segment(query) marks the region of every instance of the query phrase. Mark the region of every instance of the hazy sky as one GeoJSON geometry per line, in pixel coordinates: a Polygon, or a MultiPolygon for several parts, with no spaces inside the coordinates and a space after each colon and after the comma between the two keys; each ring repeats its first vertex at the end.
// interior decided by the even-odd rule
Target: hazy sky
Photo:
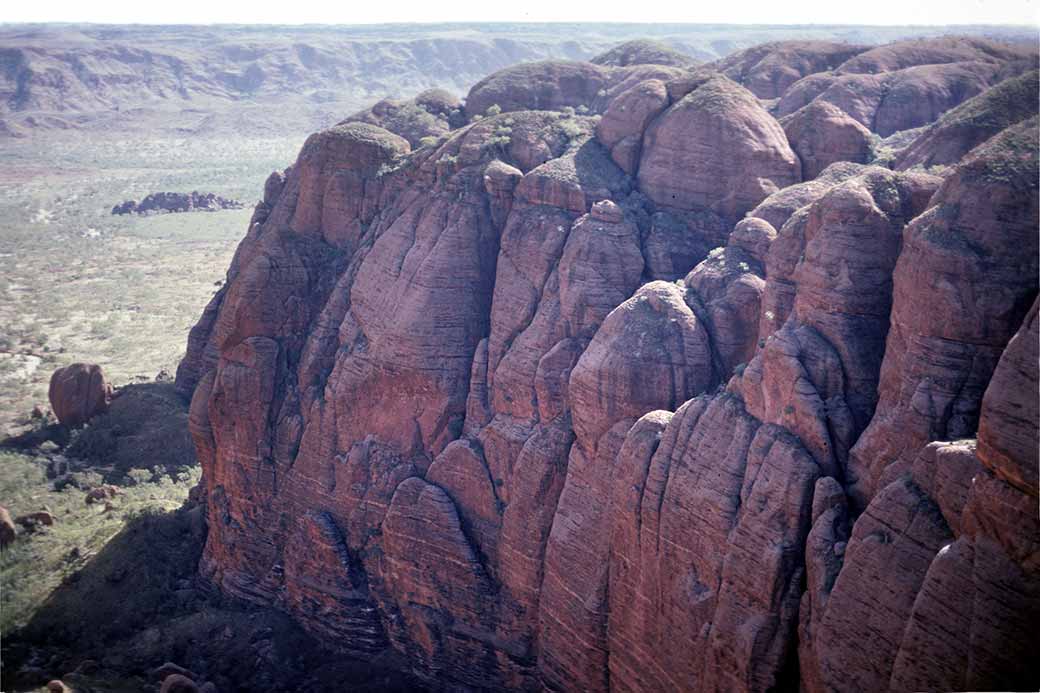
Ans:
{"type": "Polygon", "coordinates": [[[993,23],[1037,24],[1040,20],[1040,0],[868,0],[859,2],[844,0],[812,0],[799,2],[780,0],[709,0],[700,3],[676,0],[649,2],[641,0],[468,0],[446,3],[442,1],[318,0],[178,0],[174,3],[151,0],[11,0],[0,7],[0,22],[192,23],[272,23],[285,24],[318,23],[351,24],[395,22],[497,21],[553,22],[557,21],[735,23],[784,24],[948,24],[993,23]]]}

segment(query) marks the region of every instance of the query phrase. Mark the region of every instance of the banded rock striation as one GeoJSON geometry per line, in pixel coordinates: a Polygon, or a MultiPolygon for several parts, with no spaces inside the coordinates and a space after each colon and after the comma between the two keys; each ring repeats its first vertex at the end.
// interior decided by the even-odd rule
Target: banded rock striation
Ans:
{"type": "MultiPolygon", "coordinates": [[[[191,397],[191,429],[200,460],[210,529],[200,571],[225,592],[282,608],[319,636],[361,656],[393,646],[426,681],[455,690],[843,690],[1036,685],[1040,672],[1023,651],[1036,618],[1035,501],[1036,382],[1035,333],[1037,185],[1035,119],[1004,130],[962,159],[945,178],[830,158],[811,182],[784,129],[749,90],[710,68],[542,63],[507,69],[473,87],[466,112],[490,114],[413,150],[406,135],[354,121],[311,136],[292,167],[271,177],[222,287],[193,330],[176,382],[191,397]],[[601,117],[571,113],[581,103],[601,117]]],[[[905,47],[860,63],[903,68],[905,47]]]]}

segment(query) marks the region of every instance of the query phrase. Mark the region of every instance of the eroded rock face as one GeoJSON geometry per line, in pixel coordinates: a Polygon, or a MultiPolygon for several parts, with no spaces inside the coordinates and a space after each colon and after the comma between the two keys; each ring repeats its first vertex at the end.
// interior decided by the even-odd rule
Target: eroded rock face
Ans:
{"type": "Polygon", "coordinates": [[[873,132],[885,137],[896,132],[929,124],[945,112],[1002,80],[1002,62],[975,61],[962,63],[922,64],[889,72],[872,73],[838,72],[811,75],[793,85],[777,104],[777,115],[786,116],[815,101],[830,103],[873,132]]]}
{"type": "MultiPolygon", "coordinates": [[[[1035,121],[1004,133],[980,148],[945,178],[838,161],[807,183],[783,129],[745,88],[702,69],[671,78],[658,66],[617,67],[570,63],[532,66],[492,76],[472,92],[466,108],[503,108],[420,147],[371,123],[349,123],[312,136],[291,168],[272,176],[221,290],[193,331],[177,385],[193,395],[189,424],[203,468],[210,529],[200,571],[225,592],[283,608],[321,638],[362,657],[392,646],[426,679],[457,689],[645,690],[902,689],[1027,686],[1039,675],[1023,652],[1037,604],[1035,489],[1036,339],[1015,338],[990,383],[993,366],[1035,295],[1035,121]],[[979,441],[929,442],[975,429],[919,425],[898,382],[939,392],[947,378],[961,384],[953,415],[980,411],[979,441]],[[939,329],[943,346],[982,355],[975,370],[919,370],[914,352],[939,329]],[[602,119],[548,110],[583,103],[592,87],[602,119]],[[882,431],[903,460],[870,449],[882,431]]],[[[805,113],[834,114],[818,103],[805,113]]],[[[1035,307],[1023,330],[1036,330],[1035,307]]]]}
{"type": "Polygon", "coordinates": [[[486,115],[492,106],[498,106],[504,112],[527,110],[558,110],[567,107],[600,114],[613,96],[640,81],[651,79],[669,80],[683,74],[683,69],[665,64],[643,64],[644,61],[628,62],[626,66],[614,66],[614,59],[596,65],[588,62],[551,60],[516,65],[500,70],[474,85],[467,96],[465,110],[469,118],[486,115]]]}
{"type": "Polygon", "coordinates": [[[977,426],[982,395],[1002,351],[1036,295],[1037,250],[1036,118],[1009,129],[980,147],[947,178],[935,195],[931,208],[907,227],[899,260],[893,278],[894,302],[880,382],[878,412],[853,451],[850,462],[855,497],[862,508],[873,494],[907,469],[915,452],[930,440],[973,436],[977,426]]]}
{"type": "Polygon", "coordinates": [[[723,74],[749,89],[754,95],[762,99],[775,99],[781,97],[790,86],[802,78],[815,73],[833,70],[855,56],[867,50],[866,46],[824,41],[785,41],[759,45],[731,55],[717,62],[716,66],[723,74]]]}
{"type": "Polygon", "coordinates": [[[461,126],[463,119],[463,105],[458,98],[443,90],[431,89],[420,93],[412,99],[405,101],[385,99],[368,108],[353,115],[340,123],[363,122],[378,126],[406,139],[413,149],[421,146],[427,138],[436,139],[446,135],[454,127],[461,126]]]}
{"type": "Polygon", "coordinates": [[[838,108],[824,101],[814,101],[780,121],[789,142],[802,163],[802,179],[807,181],[815,178],[833,163],[843,161],[858,163],[868,163],[872,154],[870,131],[838,108]]]}
{"type": "MultiPolygon", "coordinates": [[[[884,350],[879,342],[886,330],[891,297],[891,272],[900,251],[903,226],[923,210],[941,180],[925,174],[899,175],[878,167],[859,167],[847,170],[831,168],[818,180],[792,192],[793,203],[808,202],[784,222],[770,246],[765,268],[769,279],[763,295],[759,339],[765,339],[784,325],[795,306],[797,291],[808,297],[811,283],[821,282],[812,301],[817,307],[836,306],[843,300],[831,294],[854,291],[853,264],[872,285],[870,297],[847,295],[846,300],[883,301],[871,308],[849,306],[848,315],[875,320],[871,327],[860,332],[850,325],[844,328],[855,332],[847,341],[865,349],[867,342],[873,342],[874,360],[878,362],[884,350]],[[807,263],[810,238],[817,238],[815,250],[828,265],[807,263]],[[835,237],[841,228],[850,235],[835,237]],[[858,174],[843,179],[846,173],[858,174]]],[[[772,209],[751,212],[771,216],[790,206],[778,199],[772,209]]],[[[823,310],[821,316],[838,312],[823,310]]]]}
{"type": "Polygon", "coordinates": [[[112,388],[105,378],[100,366],[93,364],[76,363],[69,366],[57,369],[51,376],[48,395],[51,407],[60,423],[70,427],[80,426],[107,409],[112,393],[112,388]]]}
{"type": "Polygon", "coordinates": [[[801,662],[808,690],[1017,688],[1031,685],[1038,675],[1023,640],[1040,614],[1036,601],[1040,588],[1036,565],[1038,529],[1035,482],[1025,490],[1014,484],[1017,469],[1036,469],[1037,417],[1020,417],[1036,411],[1037,360],[1032,352],[1038,339],[1035,303],[999,363],[983,402],[978,448],[973,440],[954,443],[934,443],[921,450],[910,471],[880,490],[856,522],[847,541],[847,516],[842,506],[819,516],[813,525],[814,556],[809,563],[809,591],[803,606],[801,662]],[[1029,438],[1029,449],[1016,449],[1011,458],[1005,451],[1029,438]],[[1026,381],[1008,387],[1010,377],[1026,381]],[[866,622],[870,627],[851,637],[866,622]]]}
{"type": "Polygon", "coordinates": [[[1037,102],[1040,97],[1040,73],[1033,71],[1004,81],[946,113],[913,141],[896,159],[896,168],[903,170],[915,167],[947,166],[958,162],[975,147],[1004,129],[1035,115],[1037,102]]]}
{"type": "Polygon", "coordinates": [[[1038,406],[1037,369],[1039,340],[1035,338],[1038,328],[1038,303],[1034,302],[1019,331],[1007,346],[983,398],[982,407],[985,414],[980,419],[978,435],[980,457],[997,477],[1023,493],[1034,497],[1038,495],[1038,450],[1036,444],[1036,423],[1040,415],[1038,406]]]}
{"type": "Polygon", "coordinates": [[[727,78],[715,77],[703,83],[665,111],[646,131],[638,174],[639,188],[658,205],[683,210],[706,209],[734,222],[769,195],[800,180],[800,167],[797,157],[791,150],[781,127],[758,103],[752,94],[727,78]],[[686,171],[685,176],[674,176],[676,170],[686,171]],[[755,171],[755,176],[747,176],[746,171],[755,171]]]}
{"type": "Polygon", "coordinates": [[[642,137],[649,123],[655,118],[668,106],[670,101],[665,83],[659,80],[650,80],[638,83],[619,95],[611,101],[597,127],[597,138],[611,150],[612,159],[627,173],[636,174],[642,149],[642,137]]]}

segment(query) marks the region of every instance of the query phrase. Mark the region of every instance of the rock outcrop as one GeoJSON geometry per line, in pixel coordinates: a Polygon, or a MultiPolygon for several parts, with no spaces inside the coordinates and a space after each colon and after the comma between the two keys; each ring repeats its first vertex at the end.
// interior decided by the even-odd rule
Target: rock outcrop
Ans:
{"type": "Polygon", "coordinates": [[[49,387],[49,399],[52,410],[60,423],[69,427],[77,427],[107,410],[112,394],[112,387],[106,380],[100,366],[92,364],[76,363],[69,366],[57,369],[51,376],[49,387]]]}
{"type": "MultiPolygon", "coordinates": [[[[699,69],[671,78],[658,67],[553,63],[514,67],[475,86],[465,107],[480,118],[419,147],[373,123],[347,123],[311,136],[292,167],[272,177],[220,291],[192,332],[177,386],[191,395],[190,428],[202,467],[209,531],[200,566],[202,577],[233,596],[281,607],[316,635],[359,657],[391,647],[404,654],[418,675],[448,688],[532,690],[831,690],[1029,687],[1040,681],[1040,671],[1025,651],[1037,613],[1036,446],[1037,120],[1010,127],[973,151],[945,177],[847,162],[828,130],[809,160],[810,182],[783,129],[751,92],[725,76],[699,69]],[[570,111],[578,103],[604,115],[599,119],[570,111]]],[[[856,64],[906,67],[886,53],[856,64]]],[[[802,113],[839,117],[820,102],[802,113]]]]}
{"type": "Polygon", "coordinates": [[[196,191],[188,193],[159,192],[150,194],[140,201],[128,200],[113,207],[111,213],[115,215],[173,213],[200,211],[216,211],[226,209],[241,209],[243,204],[235,200],[224,198],[211,193],[200,193],[196,191]]]}
{"type": "Polygon", "coordinates": [[[10,515],[9,511],[4,507],[0,505],[0,547],[6,547],[12,543],[17,538],[17,530],[15,524],[10,515]]]}
{"type": "Polygon", "coordinates": [[[591,63],[599,65],[619,67],[626,67],[634,65],[664,65],[683,68],[692,67],[699,62],[695,59],[680,52],[659,41],[647,40],[643,39],[625,42],[590,59],[591,63]]]}
{"type": "Polygon", "coordinates": [[[672,105],[646,129],[638,173],[639,189],[659,206],[683,210],[708,210],[733,223],[769,195],[801,180],[799,159],[791,150],[781,127],[760,105],[752,94],[727,78],[719,76],[707,79],[672,105]],[[682,170],[685,175],[675,176],[676,170],[682,170]]]}
{"type": "Polygon", "coordinates": [[[822,101],[841,109],[868,129],[884,137],[896,132],[929,124],[949,109],[978,94],[999,81],[1001,64],[985,62],[969,62],[934,65],[919,65],[891,72],[874,73],[822,73],[800,80],[787,91],[777,105],[777,112],[781,117],[791,114],[809,103],[822,101]]]}
{"type": "Polygon", "coordinates": [[[838,108],[824,101],[814,101],[780,121],[791,147],[798,156],[802,164],[801,178],[807,181],[815,178],[834,162],[868,163],[872,156],[872,140],[870,131],[838,108]]]}
{"type": "Polygon", "coordinates": [[[389,99],[382,100],[370,107],[351,116],[340,123],[363,122],[378,126],[406,139],[413,148],[417,148],[429,138],[435,140],[445,135],[454,127],[458,127],[463,124],[463,106],[460,100],[445,90],[431,89],[422,92],[412,99],[404,101],[389,99]]]}
{"type": "Polygon", "coordinates": [[[835,67],[811,72],[779,94],[775,109],[778,116],[785,118],[812,102],[828,103],[843,111],[869,130],[885,137],[897,132],[930,124],[945,112],[1004,80],[1036,67],[1037,55],[1025,48],[969,38],[944,38],[901,42],[862,51],[835,67]]]}
{"type": "Polygon", "coordinates": [[[466,97],[465,113],[469,119],[489,114],[489,109],[497,106],[500,112],[531,110],[557,110],[572,108],[584,113],[601,113],[613,96],[639,82],[648,79],[670,80],[683,76],[684,70],[676,66],[631,62],[625,67],[614,66],[609,59],[601,65],[579,61],[542,61],[515,65],[490,75],[473,86],[466,97]]]}
{"type": "Polygon", "coordinates": [[[1037,294],[1038,251],[1037,224],[1037,122],[1035,118],[1008,129],[974,151],[943,183],[933,199],[932,207],[907,227],[893,281],[895,298],[878,391],[879,399],[876,415],[850,454],[852,499],[862,508],[874,494],[910,468],[914,456],[929,440],[952,440],[971,436],[977,428],[982,397],[1001,353],[1037,294]]]}
{"type": "Polygon", "coordinates": [[[1019,60],[1035,59],[1035,54],[1030,48],[973,37],[943,37],[929,39],[900,41],[866,50],[849,59],[837,68],[838,72],[853,74],[875,74],[895,71],[919,65],[939,65],[972,62],[983,62],[997,65],[1019,60]]]}
{"type": "Polygon", "coordinates": [[[162,682],[160,689],[160,693],[198,693],[199,688],[193,680],[183,675],[174,673],[167,676],[162,682]]]}
{"type": "Polygon", "coordinates": [[[730,78],[744,86],[761,99],[775,99],[781,97],[789,87],[802,78],[815,73],[832,71],[853,57],[867,50],[869,46],[826,41],[782,41],[756,46],[723,58],[715,63],[716,68],[730,78]]]}
{"type": "Polygon", "coordinates": [[[1036,114],[1036,106],[1040,96],[1040,73],[1033,71],[1004,81],[946,113],[916,138],[896,159],[895,168],[902,170],[917,167],[948,166],[956,163],[975,147],[1001,131],[1036,114]]]}

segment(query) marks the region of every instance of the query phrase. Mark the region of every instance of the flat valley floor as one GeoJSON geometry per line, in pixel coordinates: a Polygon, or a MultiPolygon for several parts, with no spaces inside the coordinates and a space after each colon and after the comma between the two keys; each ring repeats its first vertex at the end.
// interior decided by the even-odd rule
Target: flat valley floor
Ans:
{"type": "Polygon", "coordinates": [[[222,280],[267,174],[291,163],[304,138],[300,135],[264,139],[196,138],[133,139],[49,132],[24,140],[0,139],[0,326],[0,434],[18,429],[36,404],[46,408],[49,376],[56,368],[78,361],[100,364],[115,386],[152,379],[163,370],[172,374],[184,350],[188,331],[222,280]],[[112,205],[159,191],[190,192],[211,192],[243,201],[245,209],[142,216],[111,216],[112,205]]]}

